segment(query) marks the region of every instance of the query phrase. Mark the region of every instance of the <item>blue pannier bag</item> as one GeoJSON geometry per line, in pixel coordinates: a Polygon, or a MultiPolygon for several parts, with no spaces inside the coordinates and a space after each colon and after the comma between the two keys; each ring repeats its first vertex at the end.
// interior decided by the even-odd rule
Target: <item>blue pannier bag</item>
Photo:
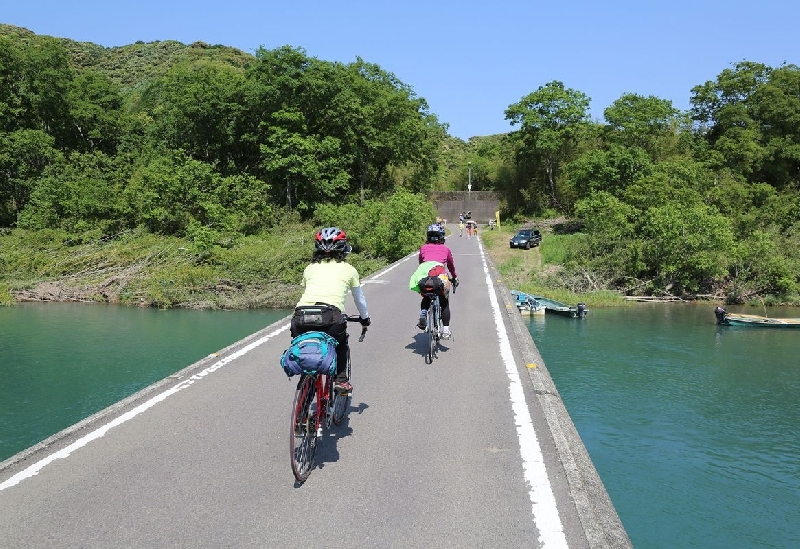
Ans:
{"type": "Polygon", "coordinates": [[[333,337],[326,333],[318,331],[310,331],[299,335],[292,339],[290,346],[285,350],[281,358],[280,363],[285,373],[290,377],[303,373],[311,375],[318,374],[334,375],[336,371],[336,352],[335,348],[338,343],[333,337]]]}

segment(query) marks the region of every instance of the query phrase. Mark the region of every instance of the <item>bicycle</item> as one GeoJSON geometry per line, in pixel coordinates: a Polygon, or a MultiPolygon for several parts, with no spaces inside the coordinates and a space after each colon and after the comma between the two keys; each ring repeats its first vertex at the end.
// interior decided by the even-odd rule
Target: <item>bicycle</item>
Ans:
{"type": "MultiPolygon", "coordinates": [[[[331,424],[340,425],[349,412],[351,397],[351,392],[343,393],[333,390],[334,376],[321,374],[310,375],[301,373],[296,389],[292,408],[290,430],[290,455],[292,471],[298,482],[303,483],[312,472],[317,445],[323,434],[323,428],[330,428],[331,424]]],[[[348,348],[346,371],[350,380],[351,368],[350,352],[348,348]]],[[[348,322],[358,322],[361,318],[357,315],[345,316],[348,322]]],[[[368,327],[363,326],[358,342],[363,341],[368,327]]]]}
{"type": "MultiPolygon", "coordinates": [[[[438,356],[438,347],[439,343],[442,338],[442,330],[441,307],[438,294],[431,292],[423,295],[430,298],[430,304],[427,311],[425,333],[428,333],[428,348],[425,357],[425,363],[432,364],[433,358],[438,356]]],[[[452,284],[454,294],[459,283],[458,279],[455,279],[452,284]]]]}

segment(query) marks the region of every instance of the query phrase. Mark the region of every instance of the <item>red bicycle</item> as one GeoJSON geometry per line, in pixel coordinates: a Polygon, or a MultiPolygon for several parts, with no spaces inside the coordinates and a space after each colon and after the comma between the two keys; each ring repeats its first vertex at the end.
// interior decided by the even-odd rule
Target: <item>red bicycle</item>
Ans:
{"type": "MultiPolygon", "coordinates": [[[[296,479],[301,483],[307,479],[313,468],[316,449],[323,435],[323,428],[330,428],[331,424],[340,425],[349,412],[351,397],[351,393],[335,391],[333,385],[335,376],[320,374],[311,375],[301,374],[296,390],[291,414],[290,437],[290,454],[292,470],[296,479]]],[[[351,368],[350,354],[348,349],[346,369],[348,378],[350,380],[351,368]]],[[[346,317],[348,322],[359,322],[361,317],[355,315],[346,317]]],[[[358,342],[363,341],[368,327],[363,326],[358,342]]]]}

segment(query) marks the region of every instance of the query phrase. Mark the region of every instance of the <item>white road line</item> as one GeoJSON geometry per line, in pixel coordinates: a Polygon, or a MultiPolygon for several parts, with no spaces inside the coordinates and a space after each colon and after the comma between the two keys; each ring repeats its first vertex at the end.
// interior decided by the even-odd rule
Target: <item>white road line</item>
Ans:
{"type": "Polygon", "coordinates": [[[368,278],[371,280],[379,278],[413,257],[417,256],[418,252],[415,251],[382,271],[368,278]]]}
{"type": "Polygon", "coordinates": [[[493,287],[482,244],[479,240],[479,245],[487,287],[495,321],[501,356],[509,379],[509,393],[516,424],[523,466],[524,477],[529,485],[529,497],[531,501],[534,524],[540,533],[538,540],[543,548],[568,548],[562,523],[558,514],[555,498],[545,467],[543,455],[533,425],[529,410],[526,403],[521,381],[502,319],[501,312],[493,287]]]}
{"type": "Polygon", "coordinates": [[[19,472],[0,484],[0,491],[12,487],[26,479],[35,476],[46,466],[56,460],[66,458],[73,452],[94,440],[103,437],[109,430],[122,424],[142,413],[156,404],[184,389],[261,345],[270,339],[283,332],[289,328],[289,323],[281,327],[236,351],[203,370],[141,404],[77,440],[73,443],[19,472]]]}

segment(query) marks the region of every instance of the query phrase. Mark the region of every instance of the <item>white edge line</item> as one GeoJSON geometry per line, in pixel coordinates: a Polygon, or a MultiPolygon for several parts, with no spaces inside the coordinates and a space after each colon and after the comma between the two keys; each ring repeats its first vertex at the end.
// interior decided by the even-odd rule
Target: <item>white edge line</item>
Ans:
{"type": "Polygon", "coordinates": [[[558,513],[555,497],[547,474],[543,456],[525,398],[521,380],[513,355],[511,347],[502,319],[501,312],[495,293],[481,241],[479,240],[479,248],[499,342],[501,355],[509,380],[510,399],[515,418],[525,480],[528,484],[534,524],[540,533],[539,541],[542,548],[568,548],[562,523],[558,513]]]}
{"type": "Polygon", "coordinates": [[[122,424],[142,413],[153,406],[180,391],[190,386],[226,365],[256,348],[275,336],[289,328],[289,324],[287,324],[256,340],[201,371],[195,374],[148,400],[77,440],[71,444],[21,471],[0,484],[0,491],[14,486],[24,480],[35,476],[46,466],[56,460],[67,458],[70,454],[94,440],[103,437],[109,430],[122,424]]]}

